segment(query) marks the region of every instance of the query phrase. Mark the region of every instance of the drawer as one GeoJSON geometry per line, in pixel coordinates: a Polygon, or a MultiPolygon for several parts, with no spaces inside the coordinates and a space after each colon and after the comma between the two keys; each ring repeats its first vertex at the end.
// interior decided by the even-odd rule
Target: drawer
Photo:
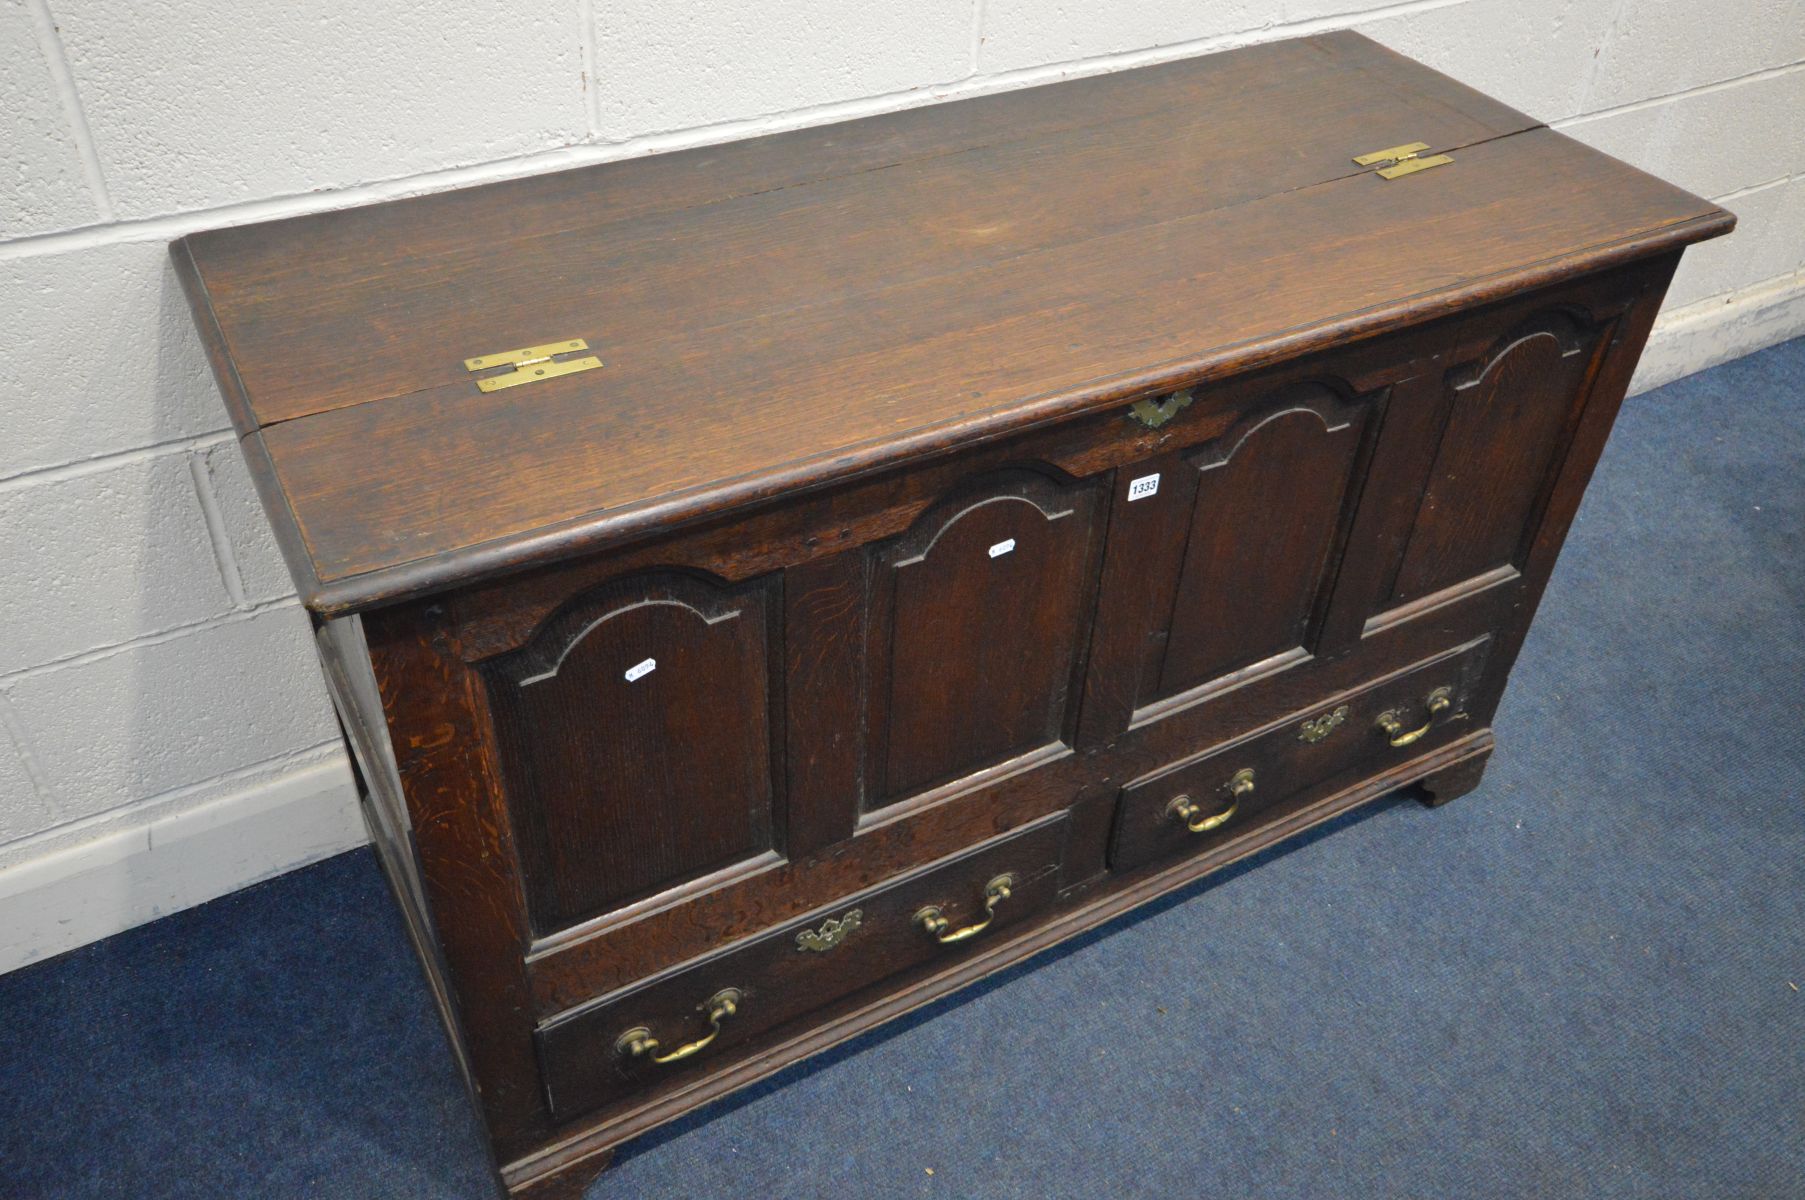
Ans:
{"type": "Polygon", "coordinates": [[[1466,729],[1465,699],[1477,679],[1490,639],[1481,640],[1407,669],[1377,683],[1341,695],[1131,783],[1122,790],[1111,844],[1110,865],[1119,871],[1159,859],[1201,851],[1250,832],[1307,790],[1353,772],[1376,773],[1419,754],[1466,729]]]}
{"type": "Polygon", "coordinates": [[[906,969],[958,954],[1048,906],[1057,895],[1066,816],[1059,813],[840,902],[547,1023],[538,1030],[537,1043],[548,1104],[555,1119],[569,1119],[633,1092],[717,1061],[762,1035],[906,969]]]}

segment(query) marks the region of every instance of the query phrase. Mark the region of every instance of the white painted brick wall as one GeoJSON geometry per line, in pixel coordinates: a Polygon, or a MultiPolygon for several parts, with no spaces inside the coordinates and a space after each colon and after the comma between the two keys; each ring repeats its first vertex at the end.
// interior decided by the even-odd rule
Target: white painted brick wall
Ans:
{"type": "Polygon", "coordinates": [[[0,695],[0,797],[7,802],[0,805],[0,842],[18,843],[57,824],[57,815],[44,788],[32,776],[23,753],[22,739],[12,731],[4,698],[0,695]]]}
{"type": "MultiPolygon", "coordinates": [[[[0,241],[0,312],[6,313],[4,351],[0,355],[0,478],[224,429],[228,425],[162,240],[77,245],[58,251],[54,252],[5,258],[8,243],[0,241]]],[[[29,239],[19,249],[34,249],[29,239]]]]}
{"type": "Polygon", "coordinates": [[[60,668],[29,673],[7,682],[4,692],[60,820],[73,821],[107,811],[134,797],[149,797],[209,780],[263,760],[296,755],[338,736],[313,655],[306,616],[292,603],[205,628],[134,644],[60,668]]]}
{"type": "Polygon", "coordinates": [[[1284,5],[1250,0],[1132,0],[1116,3],[1097,3],[1092,0],[985,0],[979,20],[980,46],[976,62],[979,72],[1001,72],[1226,36],[1271,24],[1284,5]]]}
{"type": "Polygon", "coordinates": [[[576,5],[464,0],[441,4],[394,4],[341,0],[225,6],[165,0],[54,0],[51,4],[109,194],[120,216],[146,216],[402,176],[569,144],[587,131],[580,65],[581,33],[576,5]]]}
{"type": "Polygon", "coordinates": [[[1670,288],[1670,307],[1688,305],[1738,290],[1748,280],[1796,274],[1805,267],[1805,177],[1780,181],[1736,194],[1727,200],[1742,221],[1738,234],[1689,250],[1670,288]]]}
{"type": "Polygon", "coordinates": [[[1449,74],[1548,123],[1586,111],[1588,86],[1599,47],[1609,42],[1613,4],[1590,0],[1469,0],[1465,3],[1418,8],[1406,7],[1373,20],[1359,21],[1352,26],[1391,48],[1449,74]]]}
{"type": "MultiPolygon", "coordinates": [[[[1592,101],[1593,108],[1615,107],[1745,77],[1756,72],[1797,64],[1805,59],[1805,16],[1796,0],[1623,0],[1611,37],[1601,48],[1592,101]]],[[[1775,134],[1798,136],[1799,113],[1789,129],[1776,129],[1775,134]]]]}
{"type": "MultiPolygon", "coordinates": [[[[232,439],[164,251],[183,232],[853,116],[1349,25],[1494,94],[1595,146],[1726,203],[1743,217],[1739,233],[1689,255],[1650,354],[1666,377],[1799,329],[1805,305],[1805,25],[1800,0],[1129,0],[1108,4],[1058,0],[576,0],[457,0],[411,7],[351,0],[211,6],[163,0],[0,0],[0,563],[0,925],[58,917],[21,908],[20,896],[69,897],[99,878],[120,893],[81,906],[85,938],[327,852],[353,828],[333,725],[289,582],[232,439]],[[255,849],[117,871],[131,857],[220,845],[255,849]],[[133,898],[136,878],[185,881],[133,898]],[[1724,331],[1747,302],[1745,332],[1724,331]]],[[[0,967],[70,945],[69,932],[37,938],[29,930],[0,943],[0,967]]]]}
{"type": "Polygon", "coordinates": [[[1720,197],[1805,172],[1805,69],[1793,69],[1696,91],[1667,101],[1633,105],[1565,123],[1564,133],[1702,195],[1720,197]]]}
{"type": "Polygon", "coordinates": [[[0,610],[5,613],[6,636],[0,643],[0,674],[48,663],[227,614],[230,606],[187,455],[178,451],[84,470],[65,476],[0,485],[0,578],[0,610]]]}
{"type": "Polygon", "coordinates": [[[674,4],[666,0],[616,0],[595,5],[595,43],[599,132],[603,138],[619,140],[641,135],[742,120],[958,80],[969,73],[973,14],[970,0],[807,0],[714,0],[710,3],[674,4]]]}
{"type": "Polygon", "coordinates": [[[9,169],[0,175],[0,239],[88,223],[100,214],[83,172],[80,153],[58,94],[50,60],[40,47],[37,22],[24,0],[0,0],[0,113],[7,114],[0,126],[0,160],[9,169]]]}
{"type": "Polygon", "coordinates": [[[205,485],[211,492],[222,526],[223,575],[229,587],[237,587],[233,598],[257,604],[292,596],[294,588],[240,451],[234,441],[208,448],[200,456],[200,469],[205,472],[205,485]]]}

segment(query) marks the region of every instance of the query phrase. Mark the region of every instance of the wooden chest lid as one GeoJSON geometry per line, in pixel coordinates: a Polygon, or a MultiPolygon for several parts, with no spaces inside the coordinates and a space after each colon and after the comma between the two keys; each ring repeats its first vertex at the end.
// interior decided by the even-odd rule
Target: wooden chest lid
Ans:
{"type": "Polygon", "coordinates": [[[643,534],[647,529],[988,438],[1083,410],[1417,321],[1502,291],[1717,235],[1734,222],[1723,210],[1546,129],[1532,119],[1353,33],[1337,33],[761,138],[192,236],[172,247],[226,397],[305,601],[318,612],[342,612],[643,534]],[[466,358],[582,338],[603,367],[484,393],[466,358]],[[1412,141],[1455,156],[1452,165],[1387,182],[1353,157],[1412,141]]]}

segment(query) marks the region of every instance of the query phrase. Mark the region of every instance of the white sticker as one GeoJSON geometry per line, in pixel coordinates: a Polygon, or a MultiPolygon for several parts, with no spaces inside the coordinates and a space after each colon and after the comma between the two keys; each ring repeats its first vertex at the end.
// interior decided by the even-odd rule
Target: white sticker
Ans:
{"type": "Polygon", "coordinates": [[[657,664],[655,659],[648,657],[630,668],[624,673],[624,677],[627,682],[634,682],[655,670],[657,664]]]}
{"type": "Polygon", "coordinates": [[[1015,539],[1011,538],[992,545],[989,549],[988,554],[993,559],[1009,553],[1015,549],[1016,545],[1015,539]]]}
{"type": "Polygon", "coordinates": [[[1160,474],[1156,473],[1131,480],[1128,490],[1127,498],[1130,502],[1154,496],[1158,490],[1160,479],[1160,474]]]}

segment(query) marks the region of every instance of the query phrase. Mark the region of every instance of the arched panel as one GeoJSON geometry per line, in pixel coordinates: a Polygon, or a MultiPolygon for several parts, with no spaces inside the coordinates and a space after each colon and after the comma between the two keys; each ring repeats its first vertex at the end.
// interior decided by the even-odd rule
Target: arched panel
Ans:
{"type": "Polygon", "coordinates": [[[1086,636],[1099,538],[1098,488],[1088,484],[1061,486],[1038,474],[1010,471],[931,509],[897,542],[878,550],[871,635],[871,792],[879,805],[899,798],[1067,737],[1076,695],[1074,673],[1086,636]]]}
{"type": "Polygon", "coordinates": [[[1600,327],[1565,309],[1551,309],[1535,315],[1500,338],[1483,359],[1449,371],[1450,409],[1427,486],[1389,602],[1394,605],[1429,595],[1505,565],[1520,566],[1520,551],[1551,484],[1566,432],[1577,418],[1601,339],[1600,327]]]}
{"type": "Polygon", "coordinates": [[[685,576],[654,576],[616,582],[585,596],[550,619],[521,650],[485,665],[510,801],[520,842],[535,929],[541,934],[767,850],[772,847],[772,786],[767,587],[757,585],[729,590],[685,576]]]}
{"type": "Polygon", "coordinates": [[[1243,667],[1304,645],[1328,580],[1331,553],[1343,524],[1351,474],[1367,422],[1369,404],[1348,399],[1328,384],[1306,384],[1291,391],[1188,459],[1199,474],[1188,539],[1163,648],[1148,661],[1142,701],[1185,692],[1243,667]]]}

